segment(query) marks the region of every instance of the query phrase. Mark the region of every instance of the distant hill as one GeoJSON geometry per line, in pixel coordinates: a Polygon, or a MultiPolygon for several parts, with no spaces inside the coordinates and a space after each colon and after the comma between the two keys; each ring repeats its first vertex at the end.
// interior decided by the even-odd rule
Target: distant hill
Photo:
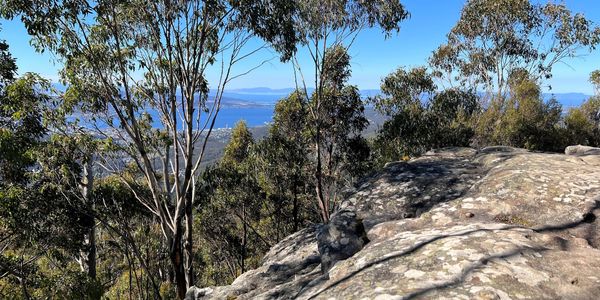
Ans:
{"type": "MultiPolygon", "coordinates": [[[[256,102],[264,104],[274,104],[280,99],[288,95],[295,90],[293,88],[273,89],[265,87],[257,87],[255,88],[248,88],[227,90],[224,94],[225,96],[237,99],[243,99],[247,101],[256,102]]],[[[544,93],[543,96],[544,100],[548,100],[554,98],[565,108],[575,107],[579,106],[591,96],[581,93],[544,93]]],[[[364,89],[359,91],[363,98],[372,97],[380,94],[380,89],[364,89]]],[[[308,89],[309,94],[314,91],[313,87],[308,89]]]]}
{"type": "MultiPolygon", "coordinates": [[[[231,89],[225,91],[224,96],[233,98],[242,99],[263,104],[275,104],[279,100],[287,96],[293,92],[295,88],[272,89],[267,87],[258,87],[254,88],[231,89]]],[[[365,98],[375,96],[381,92],[377,89],[366,89],[364,90],[360,90],[361,97],[365,98]]],[[[308,88],[308,93],[314,92],[314,88],[308,88]]]]}
{"type": "MultiPolygon", "coordinates": [[[[250,88],[232,89],[226,90],[225,94],[248,95],[269,95],[286,96],[293,92],[296,89],[292,87],[288,88],[277,89],[273,89],[266,87],[256,87],[254,88],[250,88]]],[[[361,89],[360,92],[362,97],[370,96],[374,96],[380,93],[380,89],[361,89]]],[[[308,92],[311,93],[314,91],[314,88],[307,88],[308,92]]]]}
{"type": "MultiPolygon", "coordinates": [[[[285,95],[289,94],[295,90],[294,88],[270,89],[272,88],[264,87],[256,87],[252,88],[248,88],[232,89],[226,91],[228,92],[240,94],[268,94],[281,95],[285,95]]],[[[312,90],[314,89],[309,89],[312,90]]]]}
{"type": "MultiPolygon", "coordinates": [[[[246,95],[233,93],[225,92],[221,101],[223,107],[238,108],[253,108],[262,107],[274,104],[279,98],[275,99],[272,104],[267,101],[264,101],[264,97],[254,97],[260,101],[253,100],[253,97],[248,97],[244,96],[246,95]]],[[[52,87],[58,91],[64,92],[68,88],[64,85],[59,83],[53,83],[52,87]]],[[[214,99],[215,93],[211,91],[210,98],[211,100],[214,99]]]]}
{"type": "MultiPolygon", "coordinates": [[[[223,94],[222,105],[225,107],[249,107],[247,108],[256,107],[271,106],[281,99],[287,96],[296,89],[292,87],[276,89],[272,89],[267,87],[254,87],[250,88],[228,89],[223,94]]],[[[579,106],[591,96],[581,93],[544,93],[543,97],[545,101],[554,98],[566,109],[579,106]]],[[[379,94],[381,90],[375,89],[364,89],[360,91],[361,97],[366,98],[375,96],[379,94]]],[[[66,89],[64,85],[54,82],[53,87],[60,91],[64,91],[66,89]]],[[[315,88],[308,88],[309,93],[313,92],[315,88]]],[[[216,91],[211,91],[210,94],[213,98],[216,91]]]]}

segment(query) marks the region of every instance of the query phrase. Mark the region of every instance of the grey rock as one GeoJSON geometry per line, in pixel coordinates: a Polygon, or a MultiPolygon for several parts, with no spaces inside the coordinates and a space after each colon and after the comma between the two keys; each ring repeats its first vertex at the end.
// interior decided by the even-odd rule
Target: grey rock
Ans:
{"type": "Polygon", "coordinates": [[[188,289],[188,290],[185,295],[185,300],[192,300],[199,299],[208,295],[212,293],[213,289],[209,287],[205,288],[200,288],[193,286],[188,289]]]}
{"type": "Polygon", "coordinates": [[[211,287],[211,292],[202,294],[193,299],[293,299],[297,293],[311,282],[321,276],[320,257],[317,248],[316,233],[320,226],[310,226],[286,238],[271,248],[264,258],[263,263],[258,269],[248,271],[240,276],[230,286],[211,287]]]}
{"type": "Polygon", "coordinates": [[[317,234],[317,238],[318,248],[321,259],[321,271],[326,274],[336,262],[346,259],[359,252],[368,241],[362,220],[358,219],[355,212],[350,210],[341,210],[332,215],[329,223],[321,227],[317,234]]]}
{"type": "Polygon", "coordinates": [[[566,155],[580,156],[589,155],[600,155],[600,148],[578,145],[573,145],[575,146],[570,146],[566,147],[565,152],[566,155]]]}
{"type": "Polygon", "coordinates": [[[341,204],[341,209],[333,215],[329,225],[311,227],[292,235],[273,247],[265,257],[261,267],[244,273],[229,286],[213,288],[196,299],[308,299],[597,299],[600,294],[600,237],[598,233],[600,210],[600,155],[572,155],[537,153],[506,147],[490,147],[485,149],[451,148],[431,151],[422,157],[405,162],[390,163],[379,173],[363,180],[341,204]]]}
{"type": "Polygon", "coordinates": [[[369,184],[349,197],[346,201],[353,204],[358,218],[362,220],[367,231],[375,225],[385,221],[417,217],[439,203],[446,202],[459,197],[465,193],[483,173],[480,163],[473,160],[477,153],[473,148],[447,148],[440,150],[434,150],[419,158],[406,162],[389,163],[383,171],[368,179],[369,184]]]}
{"type": "MultiPolygon", "coordinates": [[[[425,228],[412,231],[397,231],[373,241],[354,256],[337,264],[329,273],[329,280],[301,292],[299,299],[589,299],[596,299],[600,292],[600,251],[580,243],[575,238],[566,238],[558,241],[549,234],[502,223],[457,223],[449,226],[425,228]]],[[[397,229],[399,224],[392,222],[385,222],[372,229],[385,231],[397,229]]]]}

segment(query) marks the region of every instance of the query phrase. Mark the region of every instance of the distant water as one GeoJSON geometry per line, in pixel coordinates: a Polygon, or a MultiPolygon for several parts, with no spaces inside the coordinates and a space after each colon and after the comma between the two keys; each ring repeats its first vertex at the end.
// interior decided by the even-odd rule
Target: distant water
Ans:
{"type": "MultiPolygon", "coordinates": [[[[244,120],[248,127],[253,127],[266,125],[272,121],[274,110],[274,106],[260,106],[258,107],[222,107],[216,119],[214,128],[233,128],[238,121],[244,120]]],[[[156,111],[152,110],[147,111],[153,116],[153,128],[161,128],[163,127],[157,115],[156,111]]],[[[205,122],[206,114],[202,113],[202,125],[205,122]]]]}
{"type": "MultiPolygon", "coordinates": [[[[222,107],[216,119],[214,128],[233,128],[239,121],[244,120],[248,127],[254,127],[267,125],[272,121],[274,110],[274,106],[270,106],[264,105],[265,106],[243,107],[222,107]]],[[[159,115],[155,109],[151,109],[143,111],[144,112],[149,113],[152,119],[152,128],[163,128],[159,115]]],[[[95,127],[102,129],[113,127],[108,125],[101,119],[97,119],[95,127]]],[[[90,119],[80,116],[73,116],[68,119],[73,122],[77,119],[82,120],[82,124],[85,126],[90,119]]],[[[207,114],[202,112],[201,121],[201,126],[205,125],[207,114]]],[[[115,116],[113,125],[115,128],[119,126],[118,121],[115,116]]],[[[182,121],[178,119],[178,128],[182,130],[182,121]]]]}
{"type": "Polygon", "coordinates": [[[245,107],[241,108],[239,107],[225,107],[220,110],[215,123],[215,128],[233,128],[237,122],[243,119],[249,127],[261,126],[271,122],[274,110],[274,106],[265,106],[263,107],[253,107],[249,108],[245,107]]]}
{"type": "MultiPolygon", "coordinates": [[[[220,111],[215,123],[215,128],[233,128],[238,121],[244,120],[249,127],[264,126],[272,121],[276,99],[281,98],[281,95],[253,95],[250,97],[246,94],[239,94],[229,93],[228,95],[233,98],[228,99],[230,106],[223,106],[220,111]]],[[[591,96],[578,93],[564,93],[562,94],[542,94],[545,100],[552,98],[557,99],[563,106],[564,113],[571,107],[575,107],[579,106],[591,96]]],[[[382,124],[384,120],[381,116],[373,111],[372,107],[367,106],[366,113],[372,124],[382,124]]],[[[153,117],[153,128],[161,128],[163,127],[159,120],[158,114],[155,110],[151,109],[146,111],[153,117]]],[[[361,92],[366,95],[367,93],[375,94],[375,91],[366,90],[361,92]]],[[[98,124],[100,128],[107,127],[107,124],[98,124]]],[[[180,120],[178,127],[181,129],[182,125],[180,120]]],[[[204,113],[202,122],[206,116],[204,113]]]]}

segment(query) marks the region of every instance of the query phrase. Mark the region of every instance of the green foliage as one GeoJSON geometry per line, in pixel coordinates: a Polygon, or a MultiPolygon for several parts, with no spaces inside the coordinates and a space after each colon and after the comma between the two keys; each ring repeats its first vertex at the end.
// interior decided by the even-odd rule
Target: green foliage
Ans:
{"type": "MultiPolygon", "coordinates": [[[[83,247],[84,235],[93,224],[87,205],[82,202],[79,190],[82,148],[89,143],[75,135],[69,138],[48,134],[51,123],[57,115],[50,111],[56,105],[49,93],[49,82],[32,73],[26,73],[19,78],[13,78],[14,70],[3,70],[0,91],[0,234],[4,243],[0,252],[0,273],[4,274],[2,285],[9,291],[15,285],[20,287],[17,294],[25,298],[58,297],[68,299],[98,299],[102,293],[102,287],[94,280],[89,278],[72,266],[72,262],[68,257],[77,255],[83,247]],[[55,268],[56,264],[65,267],[60,269],[55,268]]],[[[9,61],[0,63],[4,67],[15,68],[8,54],[3,53],[0,59],[9,61]]]]}
{"type": "MultiPolygon", "coordinates": [[[[89,279],[85,274],[80,271],[76,265],[63,258],[51,254],[37,259],[29,271],[30,273],[24,278],[25,282],[25,291],[20,280],[10,276],[0,279],[0,296],[4,299],[65,299],[74,300],[83,299],[87,300],[100,299],[105,290],[99,282],[89,279]]],[[[31,256],[26,255],[24,259],[31,259],[31,256]]],[[[49,253],[57,252],[53,250],[49,253]]],[[[3,260],[7,257],[3,255],[3,260]]]]}
{"type": "Polygon", "coordinates": [[[590,75],[590,81],[594,87],[595,93],[598,96],[600,96],[600,70],[594,70],[590,75]]]}
{"type": "Polygon", "coordinates": [[[29,73],[11,82],[8,77],[3,80],[6,84],[0,91],[0,176],[0,196],[2,223],[11,234],[18,234],[23,241],[30,239],[41,245],[49,244],[66,247],[72,250],[76,249],[84,221],[76,205],[72,205],[63,195],[65,191],[77,186],[56,180],[51,177],[62,176],[72,181],[71,171],[76,171],[77,166],[73,165],[72,157],[62,151],[50,153],[58,149],[54,140],[43,141],[43,136],[47,130],[44,124],[43,113],[49,104],[50,97],[43,92],[48,89],[48,82],[34,74],[29,73]],[[62,161],[50,161],[59,157],[62,161]]]}
{"type": "Polygon", "coordinates": [[[93,194],[94,202],[101,204],[96,206],[95,212],[108,219],[118,217],[125,220],[139,218],[150,218],[149,214],[138,202],[135,198],[135,194],[142,196],[149,194],[145,186],[130,180],[125,183],[124,179],[117,176],[107,176],[97,180],[95,183],[93,194]]]}
{"type": "Polygon", "coordinates": [[[474,133],[472,129],[472,119],[473,115],[479,112],[479,107],[477,95],[471,91],[465,91],[454,89],[449,89],[437,93],[432,100],[429,108],[431,112],[430,118],[430,122],[437,125],[437,130],[432,131],[434,148],[439,148],[449,146],[466,146],[470,144],[470,141],[474,133]]]}
{"type": "Polygon", "coordinates": [[[451,89],[438,92],[431,75],[422,67],[407,71],[401,68],[389,75],[383,80],[381,88],[382,94],[371,99],[377,109],[382,113],[390,117],[383,125],[374,141],[374,145],[381,163],[418,155],[430,149],[451,146],[468,146],[473,133],[471,127],[471,118],[478,110],[478,100],[476,95],[469,91],[451,89]]]}
{"type": "MultiPolygon", "coordinates": [[[[294,127],[283,124],[294,120],[282,121],[266,143],[255,144],[244,125],[237,128],[221,162],[202,177],[196,146],[201,138],[208,139],[199,111],[218,112],[218,101],[208,101],[209,84],[221,90],[229,80],[230,67],[246,56],[242,48],[252,35],[260,37],[280,53],[283,61],[294,56],[297,44],[308,45],[314,39],[326,39],[329,30],[337,31],[345,40],[364,27],[380,27],[387,35],[399,29],[398,23],[409,16],[399,1],[246,1],[190,1],[178,2],[116,1],[76,2],[64,0],[50,3],[20,0],[3,0],[0,9],[0,16],[7,18],[19,17],[33,38],[32,42],[40,51],[50,50],[65,63],[61,75],[68,87],[61,106],[62,113],[84,112],[88,124],[112,127],[115,133],[98,130],[98,135],[108,137],[104,143],[93,143],[89,148],[103,147],[109,164],[123,156],[131,158],[118,174],[131,193],[124,193],[119,185],[107,182],[92,191],[93,201],[83,208],[111,232],[131,251],[136,250],[136,238],[128,235],[146,221],[135,213],[132,222],[125,220],[133,198],[158,219],[171,257],[184,257],[187,280],[182,272],[181,260],[173,259],[178,297],[183,297],[185,281],[194,277],[191,259],[218,262],[213,250],[226,248],[234,262],[233,272],[217,278],[228,278],[258,263],[258,258],[267,245],[298,228],[307,217],[310,184],[307,174],[314,169],[308,156],[308,143],[318,143],[327,158],[327,184],[335,195],[346,176],[357,176],[367,170],[369,166],[355,161],[369,156],[369,149],[358,133],[367,125],[357,88],[344,86],[349,76],[349,58],[344,49],[334,47],[324,55],[330,45],[325,41],[322,46],[327,76],[315,97],[302,103],[302,121],[308,123],[308,107],[317,112],[309,120],[319,128],[331,128],[324,136],[315,139],[314,126],[294,127]],[[222,82],[208,83],[205,72],[225,52],[231,52],[230,61],[223,66],[226,75],[222,82]],[[192,186],[201,179],[202,183],[198,186],[197,210],[203,217],[197,221],[203,230],[192,231],[192,186]],[[152,128],[153,121],[147,111],[150,107],[158,112],[164,129],[160,131],[152,128]],[[192,233],[203,235],[197,257],[192,255],[192,233]],[[153,161],[154,157],[163,164],[161,170],[153,161]],[[139,73],[144,80],[134,80],[139,73]],[[184,243],[181,230],[186,230],[184,243]]],[[[44,152],[45,158],[35,162],[51,175],[47,179],[61,195],[76,196],[77,181],[82,181],[81,166],[93,160],[88,151],[76,151],[73,140],[52,138],[44,152]]],[[[152,255],[136,253],[126,270],[153,278],[155,272],[141,263],[152,259],[152,255]]],[[[118,279],[111,282],[122,287],[123,280],[142,285],[142,281],[119,269],[118,279]]],[[[123,288],[111,290],[111,296],[125,296],[123,288]]]]}
{"type": "MultiPolygon", "coordinates": [[[[340,165],[347,150],[353,150],[348,145],[367,145],[365,141],[358,143],[346,143],[345,140],[358,139],[354,131],[360,131],[364,123],[361,119],[363,104],[354,107],[355,111],[344,109],[336,111],[335,104],[342,103],[360,102],[360,98],[354,89],[346,84],[351,72],[347,49],[362,29],[377,27],[388,37],[394,32],[399,32],[400,22],[408,18],[408,13],[399,0],[369,0],[365,1],[343,0],[326,1],[311,0],[307,1],[295,1],[298,15],[294,18],[300,44],[306,48],[312,58],[311,66],[314,73],[314,81],[308,84],[296,58],[294,68],[300,76],[302,91],[301,95],[306,98],[308,109],[307,129],[314,149],[311,154],[315,162],[314,175],[317,205],[323,222],[327,224],[331,210],[336,206],[341,188],[340,182],[350,174],[341,174],[341,170],[350,170],[340,165]],[[329,132],[325,132],[332,120],[338,128],[329,132]],[[307,85],[313,85],[316,89],[311,95],[308,91],[307,85]],[[353,122],[346,127],[342,125],[344,121],[353,122]],[[341,132],[347,132],[346,136],[340,140],[341,132]],[[343,120],[339,117],[346,117],[350,119],[343,120]]],[[[360,152],[364,154],[364,146],[360,152]]],[[[361,167],[354,170],[366,169],[361,167]]]]}
{"type": "Polygon", "coordinates": [[[327,223],[330,213],[336,206],[341,196],[341,191],[348,182],[353,182],[353,176],[361,176],[370,166],[370,155],[366,141],[361,141],[360,133],[367,127],[368,121],[364,115],[364,106],[357,87],[348,85],[347,82],[351,75],[350,58],[346,48],[340,45],[336,45],[326,49],[323,56],[320,85],[307,100],[306,104],[308,113],[307,124],[307,131],[309,142],[315,147],[311,153],[315,162],[314,168],[316,195],[322,221],[327,223]],[[361,156],[365,158],[357,168],[347,168],[347,163],[357,163],[346,160],[354,156],[361,156]]]}
{"type": "Polygon", "coordinates": [[[315,222],[315,213],[311,200],[313,191],[310,155],[310,140],[307,126],[308,118],[307,105],[303,96],[296,92],[279,101],[276,105],[272,124],[270,128],[268,136],[258,143],[256,148],[257,154],[257,162],[260,167],[259,181],[265,192],[272,211],[278,212],[271,215],[273,223],[277,224],[271,234],[279,239],[289,232],[294,232],[301,228],[304,222],[310,220],[315,222]]]}
{"type": "Polygon", "coordinates": [[[504,145],[535,150],[562,152],[565,146],[560,126],[562,109],[559,103],[555,99],[546,102],[542,99],[539,84],[524,71],[516,71],[509,77],[509,95],[508,99],[500,98],[495,98],[490,105],[478,118],[476,128],[476,144],[481,145],[504,145]]]}
{"type": "MultiPolygon", "coordinates": [[[[143,269],[125,269],[110,287],[102,296],[102,299],[143,299],[148,296],[144,292],[143,286],[148,286],[147,275],[143,269]]],[[[175,299],[174,290],[170,284],[165,283],[165,284],[162,288],[162,293],[163,299],[175,299]]]]}
{"type": "Polygon", "coordinates": [[[436,75],[465,85],[470,88],[482,88],[489,94],[504,95],[508,87],[508,75],[519,67],[529,71],[535,81],[551,77],[553,64],[577,56],[580,49],[593,50],[600,41],[600,27],[594,27],[592,22],[579,13],[575,14],[568,10],[564,4],[549,2],[545,4],[532,3],[528,0],[470,0],[464,5],[460,19],[448,35],[448,40],[435,51],[430,62],[436,69],[436,75]]]}
{"type": "Polygon", "coordinates": [[[260,221],[264,216],[262,210],[264,194],[257,180],[253,155],[254,139],[242,120],[233,129],[231,139],[225,149],[224,155],[219,163],[205,172],[199,191],[199,199],[204,202],[198,204],[198,240],[201,245],[198,256],[203,267],[201,277],[207,284],[212,283],[221,284],[230,281],[238,275],[250,268],[257,267],[259,257],[268,249],[270,244],[264,238],[260,226],[260,221]],[[229,263],[229,268],[214,266],[222,261],[229,263]]]}
{"type": "Polygon", "coordinates": [[[242,163],[249,156],[251,148],[254,143],[254,140],[246,125],[245,121],[239,121],[233,129],[231,135],[231,139],[225,148],[223,156],[221,162],[224,165],[233,167],[237,165],[242,163]]]}
{"type": "MultiPolygon", "coordinates": [[[[207,284],[227,284],[247,268],[256,266],[269,247],[307,223],[317,221],[314,204],[314,181],[315,163],[310,159],[314,152],[311,146],[315,141],[315,132],[308,125],[316,121],[308,111],[316,109],[313,96],[307,103],[303,94],[296,92],[278,102],[275,108],[274,121],[267,136],[256,144],[244,123],[240,123],[233,129],[231,139],[219,164],[207,171],[198,190],[202,194],[198,198],[208,202],[199,205],[198,222],[200,247],[198,261],[202,268],[201,280],[207,284]]],[[[330,64],[331,73],[344,74],[342,80],[332,78],[327,83],[319,117],[319,124],[323,127],[321,144],[326,163],[325,172],[326,184],[334,190],[344,186],[343,181],[367,172],[371,168],[366,163],[370,157],[370,150],[365,140],[359,134],[366,124],[364,109],[356,88],[344,86],[350,72],[330,64]]],[[[339,51],[336,58],[344,67],[349,61],[345,51],[339,51]]]]}
{"type": "Polygon", "coordinates": [[[306,222],[317,221],[312,201],[314,193],[310,172],[312,167],[309,156],[310,134],[307,127],[307,104],[299,93],[294,93],[277,103],[272,125],[267,136],[256,143],[245,125],[242,121],[233,129],[230,141],[226,147],[224,155],[218,164],[207,170],[198,189],[198,198],[206,202],[198,203],[197,234],[198,253],[196,259],[197,264],[202,269],[199,280],[204,285],[220,285],[229,283],[242,272],[257,266],[268,249],[286,236],[300,229],[306,222]]]}
{"type": "Polygon", "coordinates": [[[2,91],[7,83],[13,82],[17,68],[15,60],[10,53],[8,44],[4,40],[0,40],[0,91],[2,91]]]}
{"type": "Polygon", "coordinates": [[[117,156],[128,156],[128,172],[133,171],[138,180],[142,178],[151,197],[137,197],[147,210],[158,217],[166,243],[175,246],[169,247],[176,279],[178,297],[183,299],[186,286],[193,284],[194,273],[192,249],[194,186],[202,174],[201,164],[206,143],[212,131],[226,84],[239,74],[231,74],[232,66],[261,49],[249,49],[253,37],[258,37],[282,54],[282,60],[288,60],[295,52],[298,41],[296,22],[300,17],[299,2],[272,0],[251,1],[247,0],[228,0],[206,1],[202,0],[150,2],[141,0],[125,1],[104,0],[91,2],[69,0],[46,2],[19,0],[3,0],[0,9],[0,16],[7,18],[20,17],[39,50],[50,50],[64,63],[60,76],[69,86],[64,98],[67,112],[81,110],[91,128],[95,126],[98,135],[118,138],[119,150],[117,156]],[[215,82],[208,82],[207,70],[222,67],[222,76],[215,82]],[[163,130],[159,132],[152,128],[151,108],[158,113],[163,130]],[[218,90],[216,99],[209,99],[209,87],[218,90]],[[201,111],[210,112],[207,121],[201,111]],[[108,126],[112,132],[108,133],[104,126],[108,126]],[[163,167],[154,162],[155,157],[163,167]]]}
{"type": "Polygon", "coordinates": [[[23,182],[28,167],[34,162],[34,152],[39,141],[46,131],[41,117],[49,98],[43,91],[48,86],[48,82],[42,79],[38,75],[27,73],[23,77],[10,82],[8,77],[3,79],[6,84],[0,91],[0,177],[6,181],[17,182],[23,182]]]}
{"type": "Polygon", "coordinates": [[[593,96],[581,105],[581,107],[575,108],[571,108],[567,113],[564,119],[566,130],[567,139],[569,140],[569,144],[577,144],[595,146],[600,146],[600,118],[599,114],[600,110],[600,96],[593,96]]]}
{"type": "MultiPolygon", "coordinates": [[[[322,102],[319,108],[320,116],[312,122],[319,122],[319,126],[322,130],[320,140],[321,145],[324,150],[324,158],[326,162],[324,169],[330,180],[343,178],[345,175],[358,176],[365,174],[362,172],[347,174],[342,173],[345,168],[347,163],[352,163],[344,159],[350,156],[363,156],[361,162],[368,163],[369,156],[369,150],[364,148],[366,142],[361,140],[361,132],[368,126],[368,121],[364,115],[364,105],[360,96],[358,88],[354,86],[342,86],[339,88],[324,89],[323,98],[322,102]]],[[[316,137],[314,132],[310,131],[312,135],[311,136],[313,143],[317,142],[316,137]]],[[[315,105],[316,101],[312,101],[307,105],[315,105]]],[[[313,106],[313,110],[318,110],[313,106]]],[[[364,168],[369,169],[365,165],[364,168]]]]}
{"type": "Polygon", "coordinates": [[[397,0],[369,0],[365,1],[347,0],[321,1],[315,0],[294,1],[298,6],[298,23],[296,29],[302,43],[305,44],[312,40],[317,40],[325,38],[325,31],[346,33],[350,32],[354,32],[363,28],[378,27],[387,35],[399,31],[399,26],[400,22],[408,18],[409,14],[403,5],[397,0]]]}
{"type": "Polygon", "coordinates": [[[382,81],[381,87],[381,91],[384,96],[376,96],[372,101],[378,111],[389,116],[406,111],[412,105],[418,105],[424,96],[434,92],[437,88],[432,77],[425,67],[417,67],[407,71],[403,68],[399,68],[394,72],[385,77],[382,81]]]}
{"type": "MultiPolygon", "coordinates": [[[[453,89],[438,92],[431,75],[427,73],[425,68],[418,68],[410,71],[398,70],[384,79],[382,85],[382,95],[371,99],[379,111],[392,118],[385,122],[374,142],[374,146],[382,162],[402,159],[420,154],[430,149],[452,146],[467,146],[474,144],[481,147],[491,145],[505,145],[535,150],[562,152],[571,141],[590,143],[594,125],[590,124],[592,118],[590,114],[584,119],[581,113],[575,110],[563,120],[561,106],[555,100],[543,101],[538,81],[523,69],[515,69],[507,79],[508,89],[507,96],[496,96],[487,106],[480,109],[479,105],[480,99],[472,92],[453,89]]],[[[587,104],[587,110],[594,112],[593,104],[587,104]]]]}

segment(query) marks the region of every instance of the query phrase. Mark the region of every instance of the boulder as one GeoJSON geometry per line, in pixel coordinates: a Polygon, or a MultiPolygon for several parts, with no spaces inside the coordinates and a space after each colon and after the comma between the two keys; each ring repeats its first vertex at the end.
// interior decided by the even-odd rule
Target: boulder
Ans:
{"type": "Polygon", "coordinates": [[[317,247],[316,235],[321,226],[310,226],[286,238],[271,248],[264,258],[261,267],[246,272],[237,278],[231,285],[201,289],[195,287],[189,288],[188,293],[193,293],[197,290],[201,290],[199,296],[191,299],[294,299],[297,292],[314,280],[322,275],[320,264],[321,260],[317,247]]]}
{"type": "Polygon", "coordinates": [[[321,259],[321,272],[326,273],[337,262],[348,258],[359,252],[368,241],[362,220],[357,219],[355,211],[347,209],[343,209],[335,213],[331,216],[329,224],[323,225],[317,234],[318,249],[321,259]]]}
{"type": "Polygon", "coordinates": [[[573,145],[575,146],[570,146],[566,147],[565,152],[566,155],[580,156],[587,155],[600,155],[600,148],[578,145],[573,145]]]}
{"type": "Polygon", "coordinates": [[[363,180],[342,203],[329,224],[307,228],[285,239],[270,250],[260,268],[246,272],[228,286],[199,290],[195,299],[353,299],[597,299],[600,294],[600,239],[598,232],[600,209],[600,155],[573,155],[538,153],[507,147],[491,147],[478,150],[467,148],[451,148],[431,151],[422,157],[405,162],[390,163],[381,172],[363,180]]]}
{"type": "Polygon", "coordinates": [[[212,293],[213,289],[209,287],[205,288],[200,288],[193,286],[187,290],[184,300],[192,300],[201,298],[212,293]]]}
{"type": "Polygon", "coordinates": [[[600,293],[600,252],[576,238],[557,238],[544,233],[514,225],[498,223],[458,223],[448,226],[425,228],[413,231],[395,231],[397,224],[391,222],[378,225],[373,230],[389,232],[372,242],[353,257],[337,264],[329,273],[329,280],[319,285],[306,289],[299,295],[298,299],[531,299],[595,299],[600,293]]]}
{"type": "Polygon", "coordinates": [[[432,151],[419,158],[406,162],[388,163],[383,171],[373,176],[360,184],[356,193],[347,198],[342,205],[342,209],[355,209],[359,219],[363,220],[366,229],[368,230],[378,223],[405,218],[414,218],[429,210],[435,205],[461,197],[482,175],[482,171],[478,163],[470,160],[476,153],[475,149],[465,148],[452,148],[444,150],[432,151]]]}

